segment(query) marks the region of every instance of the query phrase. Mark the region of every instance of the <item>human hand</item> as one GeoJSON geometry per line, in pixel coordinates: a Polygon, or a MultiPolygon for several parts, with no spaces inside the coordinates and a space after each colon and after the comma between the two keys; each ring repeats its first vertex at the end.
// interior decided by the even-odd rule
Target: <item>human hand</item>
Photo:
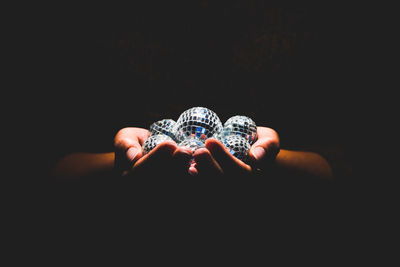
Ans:
{"type": "Polygon", "coordinates": [[[280,149],[280,144],[279,137],[276,131],[270,128],[264,127],[257,127],[258,140],[251,146],[249,154],[249,165],[231,155],[221,142],[215,139],[207,139],[205,144],[206,148],[201,148],[195,151],[194,157],[196,164],[191,166],[189,170],[192,174],[211,175],[240,175],[249,174],[259,170],[265,169],[276,157],[280,149]]]}
{"type": "Polygon", "coordinates": [[[192,157],[192,151],[188,148],[182,147],[178,147],[174,141],[166,141],[159,144],[151,151],[147,154],[143,156],[142,145],[150,135],[150,131],[140,128],[130,127],[121,129],[116,135],[114,139],[115,155],[115,168],[120,175],[125,176],[129,175],[134,176],[138,174],[161,176],[168,174],[187,174],[189,163],[192,157]]]}

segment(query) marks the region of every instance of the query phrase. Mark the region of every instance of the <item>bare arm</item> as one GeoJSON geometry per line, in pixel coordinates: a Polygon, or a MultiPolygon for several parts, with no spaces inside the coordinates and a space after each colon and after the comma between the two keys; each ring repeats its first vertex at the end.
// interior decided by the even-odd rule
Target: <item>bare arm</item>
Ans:
{"type": "Polygon", "coordinates": [[[187,173],[187,167],[192,156],[190,149],[178,147],[174,142],[170,141],[164,142],[160,144],[149,153],[144,156],[142,152],[142,146],[144,142],[148,137],[150,133],[145,129],[130,127],[122,129],[116,134],[114,142],[115,152],[103,153],[73,153],[66,156],[59,161],[54,168],[53,173],[53,177],[57,179],[80,179],[88,177],[103,177],[120,175],[122,176],[139,174],[152,175],[164,173],[167,168],[173,174],[187,173]]]}
{"type": "Polygon", "coordinates": [[[281,149],[277,156],[275,160],[275,166],[278,170],[280,172],[290,173],[296,176],[305,176],[322,179],[333,180],[334,178],[332,170],[327,160],[320,155],[314,152],[297,151],[293,151],[281,149]]]}
{"type": "Polygon", "coordinates": [[[105,175],[109,173],[111,174],[113,170],[115,155],[113,151],[108,153],[73,153],[68,155],[64,157],[58,162],[53,170],[52,175],[57,179],[77,179],[99,175],[105,175]]]}
{"type": "Polygon", "coordinates": [[[196,169],[187,167],[192,156],[189,149],[177,147],[175,143],[166,142],[157,146],[152,152],[143,156],[140,148],[150,134],[147,130],[139,128],[124,128],[119,131],[114,140],[116,152],[102,153],[73,153],[66,156],[57,163],[53,171],[53,176],[58,179],[77,179],[87,177],[102,176],[113,173],[115,169],[121,174],[132,172],[150,174],[157,171],[163,173],[167,170],[172,173],[188,173],[188,170],[193,176],[199,173],[206,176],[216,174],[250,174],[256,167],[267,172],[272,169],[278,175],[297,177],[304,177],[333,180],[332,170],[328,162],[319,154],[312,152],[284,150],[279,148],[279,136],[273,129],[265,127],[258,127],[259,139],[253,145],[250,151],[250,156],[253,163],[249,166],[231,155],[217,139],[206,139],[206,148],[198,149],[194,155],[196,162],[196,169]]]}
{"type": "MultiPolygon", "coordinates": [[[[58,179],[78,179],[91,176],[111,174],[114,167],[115,155],[113,151],[108,153],[73,153],[66,156],[57,163],[53,171],[54,177],[58,179]]],[[[281,149],[276,158],[274,163],[278,170],[278,172],[289,173],[294,176],[299,175],[306,175],[312,177],[323,179],[333,179],[333,176],[331,168],[329,164],[323,157],[318,154],[313,152],[293,151],[281,149]]]]}

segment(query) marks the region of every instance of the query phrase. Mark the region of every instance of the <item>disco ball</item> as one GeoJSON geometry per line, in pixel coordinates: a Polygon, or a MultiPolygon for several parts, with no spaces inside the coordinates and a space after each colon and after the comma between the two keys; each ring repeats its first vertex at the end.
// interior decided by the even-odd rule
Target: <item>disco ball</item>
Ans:
{"type": "Polygon", "coordinates": [[[198,149],[206,146],[202,140],[195,137],[190,137],[188,138],[187,138],[181,142],[179,144],[180,147],[186,147],[191,149],[192,153],[193,153],[198,149]]]}
{"type": "Polygon", "coordinates": [[[165,141],[172,141],[174,140],[170,137],[166,135],[162,134],[158,134],[154,135],[151,135],[144,143],[142,147],[143,151],[143,154],[147,154],[159,144],[165,141]]]}
{"type": "Polygon", "coordinates": [[[174,120],[170,119],[164,119],[153,123],[153,124],[150,125],[149,130],[152,136],[153,135],[162,134],[166,135],[170,137],[175,141],[177,141],[175,132],[176,130],[176,123],[174,120]]]}
{"type": "Polygon", "coordinates": [[[237,115],[230,118],[225,122],[224,127],[222,133],[222,138],[226,136],[233,135],[237,135],[242,137],[246,139],[249,143],[251,146],[257,139],[257,127],[255,123],[251,118],[244,116],[237,115]]]}
{"type": "Polygon", "coordinates": [[[201,107],[193,107],[183,112],[179,117],[177,121],[176,128],[176,132],[178,140],[181,141],[188,137],[196,137],[202,140],[212,137],[216,136],[222,132],[222,124],[219,118],[216,113],[207,108],[201,107]]]}
{"type": "Polygon", "coordinates": [[[225,137],[224,136],[223,142],[224,146],[229,149],[229,151],[232,155],[241,160],[244,162],[247,162],[249,153],[250,145],[248,141],[245,138],[238,135],[230,135],[225,137]]]}

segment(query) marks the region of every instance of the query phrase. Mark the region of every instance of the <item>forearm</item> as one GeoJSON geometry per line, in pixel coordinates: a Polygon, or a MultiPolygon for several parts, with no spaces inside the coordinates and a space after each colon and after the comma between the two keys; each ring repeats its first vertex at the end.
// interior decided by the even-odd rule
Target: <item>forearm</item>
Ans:
{"type": "Polygon", "coordinates": [[[297,176],[329,180],[333,180],[334,178],[331,167],[325,158],[318,154],[313,152],[298,151],[294,151],[281,149],[275,160],[275,166],[278,172],[282,174],[287,174],[293,176],[297,176]]]}
{"type": "Polygon", "coordinates": [[[115,156],[113,151],[108,153],[73,153],[68,155],[63,158],[58,162],[53,170],[53,176],[57,179],[79,179],[96,175],[101,175],[105,174],[112,173],[114,166],[114,160],[115,156]]]}
{"type": "MultiPolygon", "coordinates": [[[[92,177],[98,175],[111,174],[114,168],[115,155],[113,151],[108,153],[73,153],[66,156],[59,161],[53,170],[53,176],[57,179],[79,179],[87,177],[92,177]]],[[[328,162],[323,157],[318,154],[313,152],[295,151],[281,149],[275,160],[275,169],[280,175],[301,176],[305,176],[314,178],[332,180],[333,176],[331,168],[328,162]]]]}

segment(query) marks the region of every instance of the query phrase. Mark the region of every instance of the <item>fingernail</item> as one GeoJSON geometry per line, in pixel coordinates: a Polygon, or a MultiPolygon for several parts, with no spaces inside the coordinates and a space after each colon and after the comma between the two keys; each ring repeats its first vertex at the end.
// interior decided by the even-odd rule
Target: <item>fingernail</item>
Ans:
{"type": "Polygon", "coordinates": [[[188,173],[192,176],[197,176],[198,174],[198,172],[196,168],[192,166],[188,169],[188,173]]]}
{"type": "Polygon", "coordinates": [[[133,162],[135,158],[139,152],[139,150],[138,149],[134,147],[130,147],[126,152],[127,159],[131,162],[133,162]]]}
{"type": "Polygon", "coordinates": [[[252,149],[252,153],[257,160],[261,158],[265,155],[265,149],[261,147],[256,147],[252,149]]]}

